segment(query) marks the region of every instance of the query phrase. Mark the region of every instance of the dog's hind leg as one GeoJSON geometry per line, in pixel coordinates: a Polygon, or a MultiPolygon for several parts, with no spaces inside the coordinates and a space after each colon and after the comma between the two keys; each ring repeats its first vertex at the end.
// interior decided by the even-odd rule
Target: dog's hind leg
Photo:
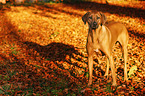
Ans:
{"type": "Polygon", "coordinates": [[[126,80],[128,80],[127,75],[127,45],[125,46],[123,46],[123,49],[124,53],[123,51],[124,55],[123,53],[124,57],[124,80],[128,81],[126,80]]]}
{"type": "MultiPolygon", "coordinates": [[[[122,36],[120,35],[119,39],[118,39],[122,47],[123,58],[124,57],[124,79],[126,81],[129,79],[127,78],[127,53],[129,53],[127,52],[127,44],[128,44],[128,34],[127,35],[122,34],[122,36]]],[[[127,30],[126,30],[127,31],[127,30]]],[[[127,32],[126,33],[127,33],[127,32]]]]}
{"type": "Polygon", "coordinates": [[[127,41],[125,42],[120,42],[122,46],[122,53],[124,54],[122,54],[124,58],[124,80],[127,81],[128,80],[127,75],[127,41]]]}
{"type": "Polygon", "coordinates": [[[107,80],[108,79],[109,67],[109,58],[107,58],[107,66],[104,76],[107,76],[107,80]]]}

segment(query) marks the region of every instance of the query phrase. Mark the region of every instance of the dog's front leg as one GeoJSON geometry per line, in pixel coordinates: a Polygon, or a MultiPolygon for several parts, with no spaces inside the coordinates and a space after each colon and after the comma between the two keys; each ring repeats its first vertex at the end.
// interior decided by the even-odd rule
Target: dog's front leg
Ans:
{"type": "Polygon", "coordinates": [[[89,71],[89,80],[88,85],[89,87],[92,83],[92,79],[93,67],[93,57],[91,53],[88,57],[88,61],[89,71]]]}
{"type": "Polygon", "coordinates": [[[87,42],[86,47],[86,48],[88,55],[88,60],[89,74],[89,80],[88,85],[89,87],[92,83],[92,79],[93,71],[93,57],[94,51],[93,50],[90,42],[87,42]]]}

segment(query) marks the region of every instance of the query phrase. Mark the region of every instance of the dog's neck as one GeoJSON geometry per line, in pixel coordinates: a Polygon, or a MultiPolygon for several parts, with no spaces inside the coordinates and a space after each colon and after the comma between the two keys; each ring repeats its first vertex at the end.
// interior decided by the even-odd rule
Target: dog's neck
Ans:
{"type": "Polygon", "coordinates": [[[89,43],[93,45],[91,45],[92,47],[93,48],[95,49],[93,50],[99,49],[99,45],[98,42],[99,44],[98,39],[99,34],[98,33],[101,28],[100,24],[99,27],[96,29],[91,29],[93,28],[89,27],[88,37],[88,40],[86,41],[91,42],[89,43]]]}
{"type": "Polygon", "coordinates": [[[89,32],[88,34],[91,36],[92,39],[93,44],[94,43],[98,40],[96,39],[99,38],[99,32],[102,28],[102,26],[100,24],[99,27],[95,29],[91,29],[93,28],[89,27],[89,32]]]}
{"type": "Polygon", "coordinates": [[[88,42],[92,42],[92,47],[95,49],[93,50],[97,50],[100,49],[101,45],[100,46],[101,43],[104,39],[105,33],[103,33],[107,31],[105,31],[106,29],[107,28],[103,25],[101,26],[100,24],[99,27],[96,29],[89,28],[89,33],[87,34],[91,35],[89,37],[91,38],[88,38],[88,42]]]}

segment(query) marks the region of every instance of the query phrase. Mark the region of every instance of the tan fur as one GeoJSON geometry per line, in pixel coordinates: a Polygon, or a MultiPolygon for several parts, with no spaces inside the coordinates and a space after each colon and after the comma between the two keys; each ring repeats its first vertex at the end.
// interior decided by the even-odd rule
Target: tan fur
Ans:
{"type": "Polygon", "coordinates": [[[82,18],[82,19],[84,22],[84,23],[88,22],[89,28],[88,34],[86,47],[88,55],[88,59],[89,73],[89,80],[88,85],[90,85],[92,84],[93,60],[93,56],[95,52],[99,52],[99,50],[100,50],[106,54],[108,58],[107,63],[107,68],[105,73],[105,77],[106,75],[108,78],[109,64],[110,63],[111,70],[113,81],[112,85],[115,86],[117,85],[116,80],[116,75],[115,71],[114,62],[112,54],[112,48],[116,41],[119,41],[122,46],[122,50],[124,54],[123,53],[124,59],[124,80],[127,80],[127,65],[126,67],[127,59],[127,52],[128,36],[128,32],[124,25],[120,23],[114,22],[112,22],[106,23],[106,17],[103,13],[97,12],[98,13],[93,13],[87,12],[82,18]]]}

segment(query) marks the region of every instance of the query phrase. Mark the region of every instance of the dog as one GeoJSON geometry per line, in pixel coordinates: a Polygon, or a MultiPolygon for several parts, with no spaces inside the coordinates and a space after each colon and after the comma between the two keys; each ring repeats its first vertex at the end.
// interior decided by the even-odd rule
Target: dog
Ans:
{"type": "Polygon", "coordinates": [[[111,70],[112,80],[113,78],[112,86],[116,86],[117,85],[116,80],[116,75],[115,71],[114,62],[112,54],[112,48],[114,44],[118,41],[120,44],[121,45],[124,59],[124,80],[128,81],[127,74],[127,64],[126,66],[127,60],[127,49],[128,39],[129,37],[128,32],[126,28],[123,24],[116,22],[112,21],[107,23],[107,18],[103,13],[99,12],[94,13],[90,12],[87,12],[82,18],[84,24],[88,23],[88,27],[89,26],[87,39],[86,48],[88,56],[88,60],[89,74],[89,78],[88,85],[89,87],[92,83],[93,64],[93,57],[94,53],[97,53],[102,52],[108,57],[107,62],[107,66],[106,71],[104,76],[107,76],[108,79],[109,65],[111,66],[111,70]]]}

